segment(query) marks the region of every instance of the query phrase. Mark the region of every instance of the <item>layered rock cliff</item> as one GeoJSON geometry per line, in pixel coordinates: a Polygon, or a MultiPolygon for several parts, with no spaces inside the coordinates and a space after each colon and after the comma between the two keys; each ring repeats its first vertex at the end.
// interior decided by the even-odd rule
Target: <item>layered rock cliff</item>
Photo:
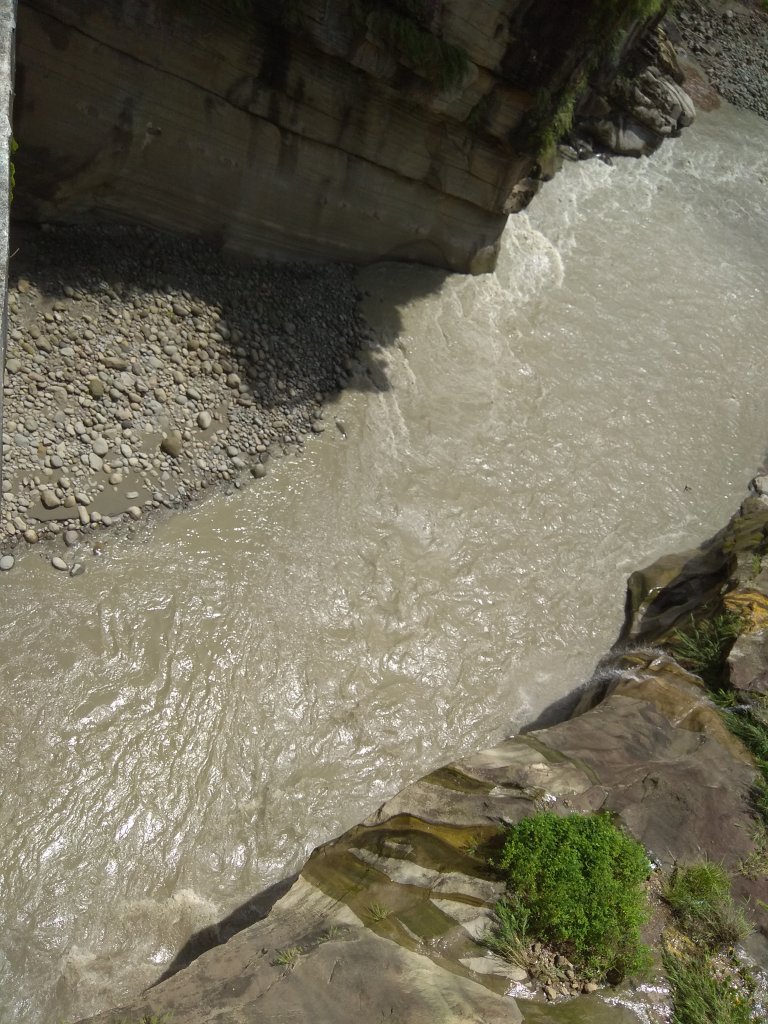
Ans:
{"type": "MultiPolygon", "coordinates": [[[[593,79],[599,87],[598,120],[612,119],[607,87],[633,54],[633,73],[647,66],[642,43],[658,18],[659,1],[566,3],[561,0],[297,0],[280,6],[256,0],[180,3],[173,0],[23,0],[19,7],[16,135],[20,142],[16,217],[37,220],[115,217],[202,235],[236,251],[294,258],[413,259],[461,271],[490,269],[507,215],[526,205],[537,187],[540,156],[570,124],[574,105],[593,79]]],[[[641,131],[656,144],[688,121],[680,106],[666,96],[667,115],[641,131]]],[[[646,99],[659,84],[649,79],[642,87],[646,99]]]]}

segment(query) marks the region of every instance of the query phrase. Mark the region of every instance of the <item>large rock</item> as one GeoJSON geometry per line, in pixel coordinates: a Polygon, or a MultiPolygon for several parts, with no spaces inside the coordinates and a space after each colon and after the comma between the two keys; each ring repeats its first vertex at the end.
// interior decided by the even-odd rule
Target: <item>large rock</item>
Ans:
{"type": "MultiPolygon", "coordinates": [[[[432,12],[431,32],[465,61],[451,77],[445,55],[430,63],[396,39],[372,6],[348,0],[307,0],[287,5],[254,4],[248,15],[231,13],[238,7],[202,0],[188,5],[166,0],[24,0],[19,8],[17,133],[24,141],[18,156],[20,183],[15,210],[24,219],[48,220],[107,215],[205,235],[236,251],[293,258],[413,259],[464,272],[490,270],[507,215],[525,206],[538,186],[531,174],[538,156],[527,117],[539,97],[550,96],[552,107],[580,67],[589,68],[603,36],[586,45],[581,35],[588,10],[550,0],[527,6],[508,0],[460,0],[424,7],[432,12]]],[[[591,0],[612,35],[621,16],[591,0]]]]}

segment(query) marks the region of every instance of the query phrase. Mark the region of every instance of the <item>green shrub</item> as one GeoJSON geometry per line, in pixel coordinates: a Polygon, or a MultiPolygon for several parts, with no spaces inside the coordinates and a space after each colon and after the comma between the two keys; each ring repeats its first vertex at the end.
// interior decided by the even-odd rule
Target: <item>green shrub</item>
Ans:
{"type": "Polygon", "coordinates": [[[641,941],[640,928],[647,916],[644,884],[649,872],[649,861],[641,845],[615,827],[608,814],[560,817],[549,811],[525,819],[509,829],[498,866],[505,873],[509,895],[508,907],[514,919],[524,920],[527,940],[543,942],[563,953],[586,977],[615,980],[646,967],[649,953],[641,941]]]}

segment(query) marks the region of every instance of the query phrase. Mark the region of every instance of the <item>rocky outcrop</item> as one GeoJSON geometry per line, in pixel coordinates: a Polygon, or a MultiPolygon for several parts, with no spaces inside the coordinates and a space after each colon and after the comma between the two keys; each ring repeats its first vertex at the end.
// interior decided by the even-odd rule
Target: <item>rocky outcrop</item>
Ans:
{"type": "Polygon", "coordinates": [[[628,65],[619,76],[599,77],[580,106],[577,119],[576,136],[603,150],[619,155],[636,157],[651,155],[666,139],[679,135],[682,128],[690,126],[695,118],[694,102],[682,86],[684,76],[675,53],[662,28],[658,27],[628,59],[628,65]]]}
{"type": "MultiPolygon", "coordinates": [[[[401,1022],[535,1022],[539,1024],[615,1024],[664,1019],[664,986],[631,985],[600,992],[562,977],[551,977],[548,1003],[523,970],[491,954],[483,943],[504,885],[489,864],[500,843],[501,827],[545,807],[559,814],[608,810],[642,843],[660,870],[708,857],[732,873],[734,896],[743,902],[756,930],[748,941],[749,954],[764,971],[768,964],[768,877],[745,869],[756,848],[751,796],[757,775],[751,755],[726,727],[701,680],[649,641],[663,641],[691,617],[737,607],[744,612],[745,631],[731,654],[733,670],[745,690],[764,689],[768,659],[768,632],[762,632],[768,607],[768,571],[757,564],[768,547],[768,505],[754,496],[724,530],[699,550],[665,559],[630,578],[625,634],[614,652],[601,664],[573,719],[520,736],[431,773],[387,802],[370,819],[315,852],[290,890],[258,921],[148,992],[134,1003],[91,1020],[103,1024],[170,1012],[175,1023],[313,1020],[317,1024],[334,1024],[386,1017],[401,1022]]],[[[657,943],[662,923],[659,909],[648,927],[648,941],[657,943]]]]}
{"type": "MultiPolygon", "coordinates": [[[[461,271],[490,269],[507,215],[525,206],[537,188],[535,171],[542,135],[564,100],[598,60],[607,37],[642,38],[643,19],[628,20],[622,4],[596,4],[591,19],[584,7],[555,0],[449,0],[424,4],[377,0],[297,0],[280,6],[261,2],[180,4],[169,0],[22,0],[19,11],[17,134],[20,141],[17,217],[45,221],[110,216],[198,234],[239,252],[295,258],[413,259],[461,271]]],[[[643,84],[642,103],[671,100],[657,79],[643,84]]]]}

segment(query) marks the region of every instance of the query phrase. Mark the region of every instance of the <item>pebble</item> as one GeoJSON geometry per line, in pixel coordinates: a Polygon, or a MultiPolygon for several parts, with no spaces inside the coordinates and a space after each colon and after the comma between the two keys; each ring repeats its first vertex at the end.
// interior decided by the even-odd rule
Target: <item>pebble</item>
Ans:
{"type": "Polygon", "coordinates": [[[92,444],[92,448],[94,453],[99,456],[105,456],[109,450],[109,444],[102,437],[97,437],[92,444]]]}
{"type": "Polygon", "coordinates": [[[198,426],[202,430],[207,430],[211,426],[212,418],[210,414],[206,411],[203,411],[198,414],[197,419],[198,426]]]}
{"type": "Polygon", "coordinates": [[[78,543],[80,536],[79,531],[70,529],[64,532],[64,543],[69,547],[71,547],[78,543]]]}
{"type": "Polygon", "coordinates": [[[6,572],[11,570],[15,563],[15,559],[13,555],[5,555],[0,558],[0,571],[6,572]]]}
{"type": "Polygon", "coordinates": [[[53,510],[59,507],[61,503],[59,499],[53,491],[44,491],[41,496],[41,502],[45,509],[49,510],[53,510]]]}
{"type": "Polygon", "coordinates": [[[58,556],[51,557],[51,563],[52,567],[60,571],[66,571],[68,567],[67,563],[63,559],[58,556]]]}

